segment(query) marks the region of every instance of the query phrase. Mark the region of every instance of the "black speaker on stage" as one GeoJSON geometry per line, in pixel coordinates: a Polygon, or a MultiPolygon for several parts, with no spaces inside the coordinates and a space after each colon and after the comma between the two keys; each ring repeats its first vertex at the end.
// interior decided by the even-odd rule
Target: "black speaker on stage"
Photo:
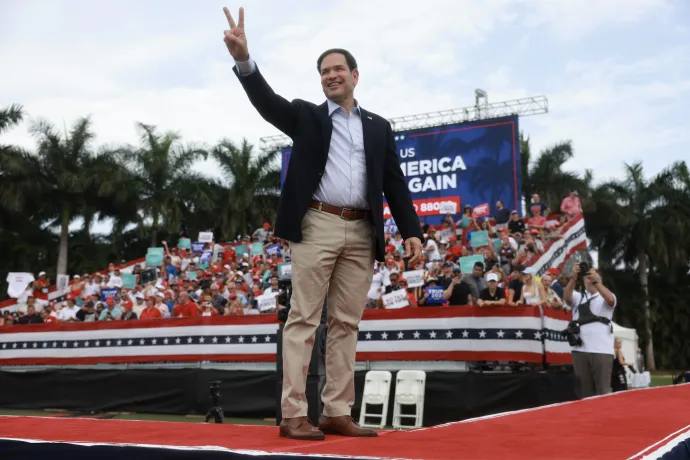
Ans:
{"type": "MultiPolygon", "coordinates": [[[[308,373],[306,383],[306,395],[308,406],[308,418],[316,427],[323,408],[321,398],[321,393],[326,381],[325,364],[325,356],[327,333],[327,305],[324,303],[321,322],[316,331],[311,360],[308,369],[308,373]]],[[[279,425],[282,419],[281,401],[282,393],[283,369],[283,334],[284,324],[280,324],[277,335],[276,371],[276,425],[279,425]]]]}

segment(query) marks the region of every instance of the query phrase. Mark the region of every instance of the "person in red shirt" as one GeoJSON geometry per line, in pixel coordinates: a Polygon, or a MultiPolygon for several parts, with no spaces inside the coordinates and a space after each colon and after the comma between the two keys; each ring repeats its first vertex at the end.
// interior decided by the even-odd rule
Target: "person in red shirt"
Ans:
{"type": "Polygon", "coordinates": [[[161,312],[155,305],[155,300],[152,298],[146,298],[146,308],[140,312],[140,319],[153,319],[162,318],[161,312]]]}
{"type": "Polygon", "coordinates": [[[49,310],[47,309],[42,309],[40,313],[41,318],[42,318],[44,323],[57,323],[57,320],[58,321],[56,317],[51,315],[49,310]]]}
{"type": "Polygon", "coordinates": [[[199,316],[199,309],[198,305],[194,302],[190,300],[189,295],[187,291],[181,291],[179,295],[178,301],[177,305],[173,308],[173,317],[190,317],[199,316]]]}
{"type": "Polygon", "coordinates": [[[200,316],[215,316],[220,315],[218,311],[213,305],[211,300],[211,296],[203,296],[201,306],[201,311],[200,316]]]}

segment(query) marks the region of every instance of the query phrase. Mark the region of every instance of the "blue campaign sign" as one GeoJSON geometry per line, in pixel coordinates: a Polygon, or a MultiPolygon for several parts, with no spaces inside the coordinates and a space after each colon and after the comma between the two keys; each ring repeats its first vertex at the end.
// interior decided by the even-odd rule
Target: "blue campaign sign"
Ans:
{"type": "Polygon", "coordinates": [[[443,297],[444,288],[439,286],[434,286],[425,288],[425,290],[429,296],[424,304],[429,305],[441,305],[447,301],[443,297]]]}
{"type": "Polygon", "coordinates": [[[118,298],[119,290],[118,288],[107,288],[105,289],[101,289],[101,301],[106,301],[107,298],[111,297],[115,299],[117,302],[118,298]]]}
{"type": "MultiPolygon", "coordinates": [[[[506,117],[398,132],[394,133],[399,160],[419,216],[430,225],[439,225],[445,213],[462,213],[461,207],[468,204],[474,207],[488,202],[491,216],[495,213],[496,200],[502,200],[507,208],[517,210],[522,215],[520,203],[522,190],[521,163],[518,138],[519,132],[517,115],[506,117]]],[[[281,187],[284,180],[292,148],[286,148],[281,151],[282,160],[281,187]]],[[[384,203],[384,218],[390,217],[390,213],[384,203]]]]}

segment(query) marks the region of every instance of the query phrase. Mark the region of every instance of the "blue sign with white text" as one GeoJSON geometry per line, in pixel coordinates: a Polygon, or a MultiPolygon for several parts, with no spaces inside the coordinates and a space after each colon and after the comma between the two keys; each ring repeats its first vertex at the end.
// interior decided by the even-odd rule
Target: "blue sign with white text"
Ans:
{"type": "MultiPolygon", "coordinates": [[[[451,212],[457,221],[465,204],[474,207],[488,203],[491,216],[496,212],[495,202],[501,199],[507,209],[515,209],[522,215],[521,204],[522,184],[518,120],[517,116],[497,118],[398,132],[394,133],[398,157],[417,212],[421,219],[431,225],[439,224],[446,213],[451,212]]],[[[291,151],[289,147],[282,150],[281,187],[287,172],[291,151]]],[[[391,217],[388,207],[384,204],[384,218],[391,217]]]]}

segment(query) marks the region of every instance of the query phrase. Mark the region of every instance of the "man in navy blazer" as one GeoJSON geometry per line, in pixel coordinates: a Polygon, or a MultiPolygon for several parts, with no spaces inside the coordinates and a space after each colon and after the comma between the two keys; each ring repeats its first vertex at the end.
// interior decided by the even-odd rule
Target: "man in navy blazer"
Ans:
{"type": "Polygon", "coordinates": [[[361,428],[351,419],[351,408],[355,401],[354,376],[358,331],[373,273],[374,260],[384,261],[383,194],[405,242],[405,249],[412,265],[422,253],[420,224],[397,155],[391,125],[385,119],[360,107],[353,94],[359,75],[356,60],[347,50],[329,49],[318,58],[317,66],[326,100],[321,106],[297,98],[290,102],[272,90],[249,55],[244,27],[244,9],[240,9],[237,25],[227,8],[224,8],[231,29],[224,32],[224,41],[236,64],[233,69],[252,104],[263,118],[291,138],[293,143],[289,166],[281,192],[274,234],[291,242],[293,292],[290,310],[283,334],[283,379],[281,436],[297,439],[320,440],[327,434],[350,436],[377,436],[375,431],[361,428]],[[324,407],[317,429],[308,420],[305,392],[307,371],[324,300],[328,296],[328,330],[326,354],[326,382],[321,396],[324,407]]]}

